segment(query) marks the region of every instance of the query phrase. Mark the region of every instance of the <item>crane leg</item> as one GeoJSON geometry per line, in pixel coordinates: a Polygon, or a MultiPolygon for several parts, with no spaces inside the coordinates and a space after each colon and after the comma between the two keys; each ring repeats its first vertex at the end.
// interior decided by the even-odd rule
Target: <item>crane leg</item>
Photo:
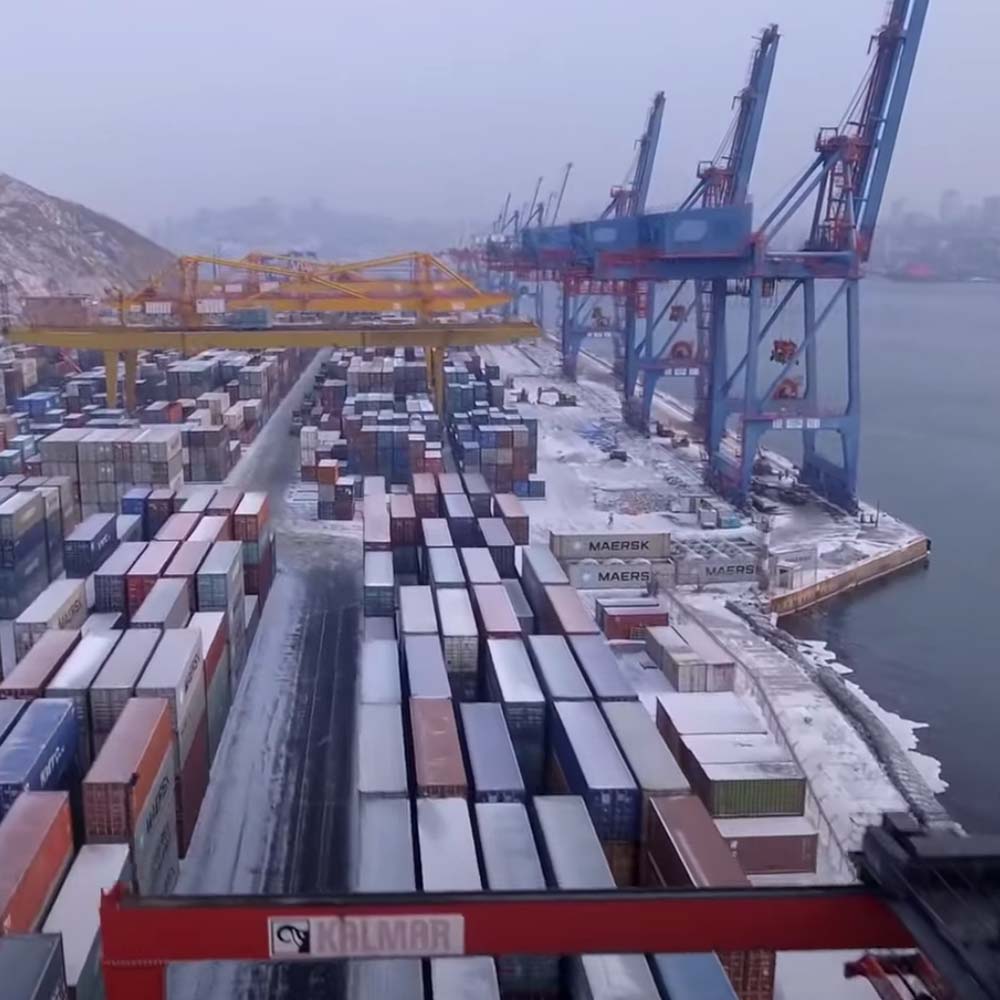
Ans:
{"type": "Polygon", "coordinates": [[[117,408],[118,398],[118,350],[105,350],[104,355],[104,363],[106,375],[106,387],[107,405],[109,409],[117,408]]]}
{"type": "Polygon", "coordinates": [[[125,366],[124,392],[125,396],[125,406],[129,413],[134,413],[137,408],[137,381],[138,359],[138,350],[132,349],[124,352],[125,366]]]}
{"type": "Polygon", "coordinates": [[[443,417],[444,409],[444,377],[443,373],[444,357],[444,349],[427,347],[426,352],[429,388],[438,413],[443,417]]]}

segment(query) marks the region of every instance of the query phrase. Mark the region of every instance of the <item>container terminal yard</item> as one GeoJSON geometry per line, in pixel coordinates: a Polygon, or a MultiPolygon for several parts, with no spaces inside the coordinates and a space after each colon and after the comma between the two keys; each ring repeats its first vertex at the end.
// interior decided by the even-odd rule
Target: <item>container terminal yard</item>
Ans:
{"type": "Polygon", "coordinates": [[[700,166],[693,196],[674,213],[644,211],[664,97],[654,99],[630,180],[595,221],[557,225],[562,190],[500,215],[491,234],[462,249],[333,264],[262,249],[238,259],[186,256],[141,287],[94,300],[35,296],[1,346],[0,541],[0,978],[3,998],[336,997],[653,999],[849,996],[1000,997],[995,945],[997,838],[967,835],[948,815],[879,710],[779,627],[781,616],[928,558],[929,539],[858,497],[857,296],[923,26],[928,0],[892,0],[854,116],[818,138],[815,163],[774,216],[752,226],[747,188],[779,37],[775,26],[761,32],[724,154],[700,166]],[[816,335],[840,305],[848,387],[840,410],[821,404],[816,335]],[[777,251],[769,239],[811,197],[814,230],[801,251],[777,251]],[[797,295],[805,318],[794,340],[773,340],[772,326],[797,295]],[[771,428],[801,436],[801,462],[760,447],[771,428]],[[748,317],[747,354],[734,356],[726,313],[748,317]],[[661,389],[664,376],[695,383],[690,409],[661,389]],[[557,292],[559,323],[546,323],[544,303],[557,292]]]}

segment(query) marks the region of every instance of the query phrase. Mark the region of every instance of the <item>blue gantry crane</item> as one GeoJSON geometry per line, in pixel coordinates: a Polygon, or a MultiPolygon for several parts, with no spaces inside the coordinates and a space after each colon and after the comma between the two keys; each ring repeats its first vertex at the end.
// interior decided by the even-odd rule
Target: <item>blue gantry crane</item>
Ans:
{"type": "MultiPolygon", "coordinates": [[[[800,434],[802,447],[801,481],[846,510],[856,510],[860,414],[860,281],[874,233],[930,0],[892,0],[886,22],[872,40],[873,58],[858,97],[839,126],[819,130],[813,162],[756,228],[745,188],[753,156],[743,157],[740,175],[717,185],[708,182],[727,177],[727,162],[705,170],[695,194],[676,210],[522,230],[517,266],[564,274],[582,273],[604,283],[694,283],[696,315],[701,302],[707,371],[703,410],[710,483],[737,502],[748,502],[759,443],[769,429],[800,434]],[[782,250],[776,242],[812,198],[813,203],[807,237],[798,250],[782,250]],[[727,316],[729,300],[736,295],[745,301],[746,330],[740,350],[727,316]],[[762,364],[772,330],[783,332],[762,364]],[[780,320],[793,322],[795,335],[774,326],[780,320]],[[821,333],[825,352],[821,367],[817,344],[821,333]]],[[[662,374],[669,370],[649,333],[639,353],[633,336],[633,379],[637,369],[662,374]]],[[[746,137],[752,139],[757,116],[763,113],[763,101],[747,112],[746,137]]],[[[655,327],[661,313],[646,319],[655,327]]]]}

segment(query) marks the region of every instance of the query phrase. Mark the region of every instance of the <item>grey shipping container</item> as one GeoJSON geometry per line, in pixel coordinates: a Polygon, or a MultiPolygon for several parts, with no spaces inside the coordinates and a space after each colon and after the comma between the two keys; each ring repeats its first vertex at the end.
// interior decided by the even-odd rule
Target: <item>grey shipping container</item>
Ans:
{"type": "Polygon", "coordinates": [[[87,615],[86,582],[80,579],[62,579],[51,582],[13,623],[15,661],[20,661],[37,641],[48,631],[54,629],[75,629],[82,625],[87,615]]]}
{"type": "Polygon", "coordinates": [[[639,834],[640,806],[638,788],[595,702],[562,702],[555,705],[555,721],[551,742],[551,751],[571,792],[583,796],[600,839],[604,842],[637,841],[639,834]]]}
{"type": "Polygon", "coordinates": [[[560,635],[532,635],[527,638],[527,647],[540,684],[548,702],[563,700],[591,700],[593,695],[565,638],[560,635]]]}
{"type": "Polygon", "coordinates": [[[593,617],[583,603],[577,590],[570,585],[552,585],[544,588],[544,604],[549,615],[544,631],[560,633],[568,636],[587,635],[600,635],[600,631],[593,617]]]}
{"type": "Polygon", "coordinates": [[[70,655],[46,686],[45,697],[66,698],[72,700],[78,723],[78,759],[81,767],[85,772],[93,758],[91,732],[89,688],[118,641],[120,633],[104,632],[83,636],[70,655]]]}
{"type": "Polygon", "coordinates": [[[35,934],[0,935],[0,982],[4,983],[5,995],[12,1000],[65,1000],[67,992],[61,941],[57,934],[35,934]]]}
{"type": "Polygon", "coordinates": [[[358,774],[357,781],[358,792],[361,797],[405,798],[409,791],[407,778],[401,710],[400,706],[388,704],[363,704],[358,707],[355,757],[358,774]]]}
{"type": "Polygon", "coordinates": [[[475,801],[481,803],[523,802],[525,798],[525,787],[502,707],[495,703],[467,703],[460,706],[463,736],[475,801]]]}
{"type": "Polygon", "coordinates": [[[363,634],[364,640],[377,639],[387,639],[396,640],[396,627],[394,617],[377,616],[375,617],[365,617],[363,634]]]}
{"type": "Polygon", "coordinates": [[[487,548],[460,548],[459,553],[470,586],[481,585],[493,585],[500,584],[501,580],[500,574],[491,554],[487,548]]]}
{"type": "Polygon", "coordinates": [[[98,753],[128,700],[132,697],[137,683],[161,636],[160,629],[129,629],[124,632],[113,650],[108,656],[89,689],[91,732],[94,754],[98,753]]]}
{"type": "Polygon", "coordinates": [[[124,844],[83,845],[74,860],[42,928],[43,934],[61,934],[67,984],[76,1000],[103,997],[99,911],[102,891],[109,891],[118,883],[132,884],[131,865],[128,846],[124,844]]]}
{"type": "Polygon", "coordinates": [[[683,737],[712,734],[767,734],[767,727],[751,702],[731,692],[691,693],[687,694],[665,693],[657,695],[656,724],[675,757],[685,767],[682,742],[683,737]]]}
{"type": "Polygon", "coordinates": [[[499,518],[480,517],[478,521],[478,529],[483,540],[483,544],[491,554],[499,573],[502,578],[512,578],[516,577],[515,558],[515,545],[510,533],[503,520],[499,518]]]}
{"type": "Polygon", "coordinates": [[[397,642],[390,639],[378,639],[362,641],[359,671],[360,703],[365,704],[401,704],[401,693],[399,653],[397,642]]]}
{"type": "Polygon", "coordinates": [[[604,559],[619,557],[666,559],[670,554],[670,535],[666,532],[610,532],[588,533],[554,532],[550,533],[550,548],[559,560],[575,560],[591,558],[604,559]]]}
{"type": "Polygon", "coordinates": [[[601,636],[575,635],[568,637],[570,646],[596,698],[602,700],[618,700],[633,701],[638,698],[635,690],[622,671],[617,658],[605,639],[601,636]]]}
{"type": "Polygon", "coordinates": [[[539,631],[552,633],[558,631],[544,588],[550,585],[565,585],[569,582],[566,574],[554,556],[544,545],[529,545],[521,549],[520,577],[525,594],[535,612],[537,627],[539,631]]]}
{"type": "Polygon", "coordinates": [[[472,589],[477,619],[483,637],[516,638],[521,636],[520,626],[506,590],[502,585],[474,585],[472,589]]]}
{"type": "Polygon", "coordinates": [[[400,635],[419,634],[438,634],[438,625],[431,588],[424,586],[405,586],[399,588],[400,616],[400,635]]]}
{"type": "Polygon", "coordinates": [[[455,588],[435,591],[445,663],[449,674],[476,675],[479,652],[479,633],[468,590],[455,588]]]}
{"type": "Polygon", "coordinates": [[[94,574],[95,611],[104,613],[119,612],[127,612],[128,608],[127,596],[126,575],[142,554],[146,547],[146,543],[141,541],[128,541],[121,544],[94,574]]]}
{"type": "Polygon", "coordinates": [[[524,592],[520,582],[516,579],[502,579],[502,583],[507,592],[520,625],[522,634],[527,637],[535,632],[535,618],[533,610],[524,592]]]}
{"type": "Polygon", "coordinates": [[[29,703],[27,699],[0,699],[0,744],[2,744],[5,737],[14,726],[21,714],[29,703]]]}
{"type": "Polygon", "coordinates": [[[426,892],[475,891],[481,890],[482,886],[468,805],[464,798],[420,798],[416,800],[418,838],[422,889],[426,892]]]}
{"type": "Polygon", "coordinates": [[[395,583],[392,552],[371,551],[364,554],[364,590],[363,594],[364,612],[365,616],[392,616],[395,612],[395,583]]]}
{"type": "Polygon", "coordinates": [[[183,578],[159,578],[132,618],[131,624],[132,628],[159,628],[170,629],[183,628],[189,620],[191,612],[187,583],[183,578]]]}
{"type": "Polygon", "coordinates": [[[421,529],[424,547],[428,549],[435,548],[454,548],[454,542],[447,521],[442,518],[422,518],[421,523],[421,529]]]}
{"type": "Polygon", "coordinates": [[[475,957],[437,958],[430,960],[430,978],[434,1000],[500,1000],[500,991],[497,976],[496,964],[492,958],[481,956],[475,957]]]}
{"type": "Polygon", "coordinates": [[[427,553],[427,581],[437,589],[452,588],[465,588],[466,578],[456,549],[442,547],[429,549],[427,553]]]}
{"type": "Polygon", "coordinates": [[[404,637],[403,645],[407,680],[407,697],[446,699],[452,695],[440,638],[435,635],[409,635],[404,637]]]}
{"type": "Polygon", "coordinates": [[[487,687],[491,698],[502,705],[526,789],[529,793],[534,794],[541,789],[544,775],[546,707],[544,697],[533,671],[522,639],[490,639],[487,643],[488,658],[487,687]]]}

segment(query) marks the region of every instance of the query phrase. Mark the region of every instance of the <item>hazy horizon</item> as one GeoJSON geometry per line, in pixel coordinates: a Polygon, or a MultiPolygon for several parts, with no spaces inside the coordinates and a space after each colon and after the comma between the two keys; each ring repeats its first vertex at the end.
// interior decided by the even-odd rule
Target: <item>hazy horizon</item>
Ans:
{"type": "MultiPolygon", "coordinates": [[[[649,207],[672,205],[691,187],[696,163],[713,155],[730,121],[732,97],[744,83],[754,35],[773,21],[783,35],[751,193],[762,210],[811,159],[816,128],[838,123],[868,65],[867,40],[885,16],[886,0],[850,0],[824,5],[787,0],[710,0],[684,5],[638,0],[627,8],[598,1],[586,7],[561,0],[531,6],[483,0],[473,9],[452,0],[434,0],[416,7],[391,0],[336,11],[316,0],[300,0],[292,14],[254,0],[218,0],[210,5],[179,0],[154,16],[128,0],[100,0],[97,9],[19,7],[5,13],[5,55],[0,74],[8,99],[1,171],[148,231],[162,220],[269,198],[296,203],[319,197],[330,208],[463,226],[494,217],[509,189],[515,206],[528,199],[538,176],[544,174],[543,195],[556,186],[566,161],[575,163],[564,203],[565,217],[591,212],[626,174],[654,90],[666,91],[666,108],[649,207]]],[[[991,56],[1000,15],[978,0],[959,5],[932,2],[886,198],[933,210],[943,188],[960,187],[971,198],[999,191],[988,149],[977,157],[999,71],[991,56]]]]}

